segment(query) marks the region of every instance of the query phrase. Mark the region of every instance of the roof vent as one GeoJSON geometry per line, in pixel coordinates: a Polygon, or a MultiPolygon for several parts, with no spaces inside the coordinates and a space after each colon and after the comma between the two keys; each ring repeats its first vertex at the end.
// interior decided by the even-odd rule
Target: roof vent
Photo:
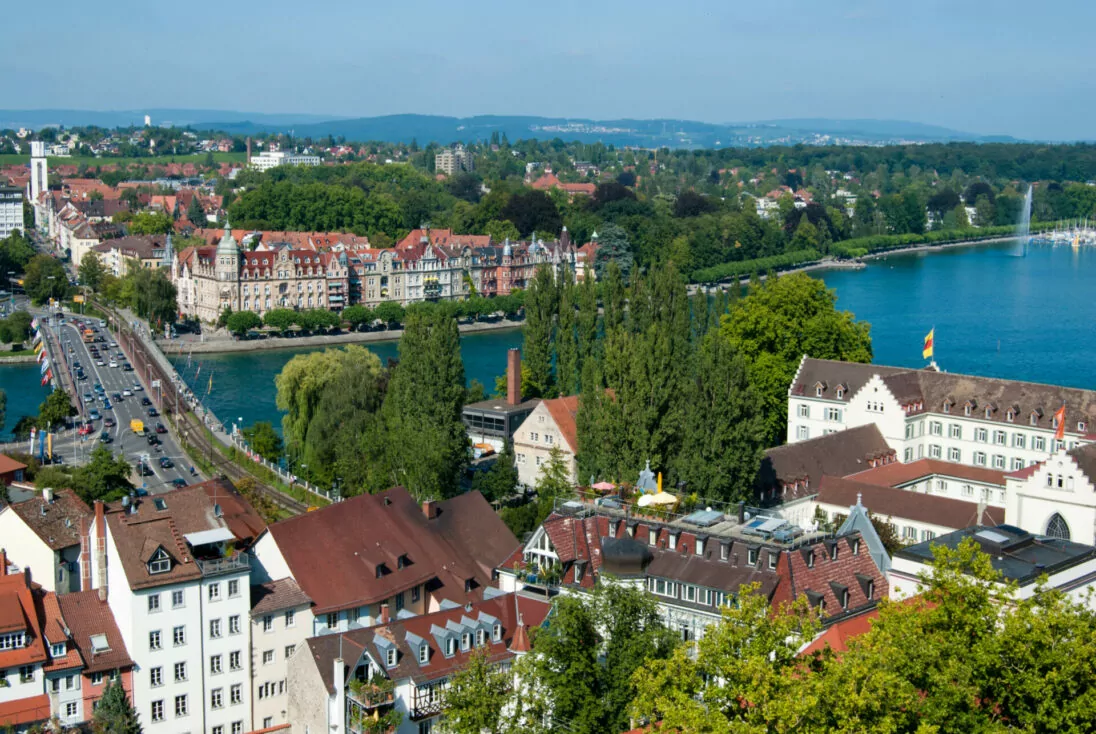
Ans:
{"type": "Polygon", "coordinates": [[[223,512],[222,508],[220,504],[214,504],[214,513],[215,517],[223,517],[223,512]]]}

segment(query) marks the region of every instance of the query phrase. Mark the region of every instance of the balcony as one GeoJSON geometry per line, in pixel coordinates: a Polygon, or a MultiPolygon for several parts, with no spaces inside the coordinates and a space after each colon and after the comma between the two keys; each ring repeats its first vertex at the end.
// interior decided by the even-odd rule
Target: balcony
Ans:
{"type": "Polygon", "coordinates": [[[245,553],[236,553],[230,556],[204,559],[196,558],[194,559],[202,573],[206,577],[249,571],[250,567],[249,556],[245,553]]]}

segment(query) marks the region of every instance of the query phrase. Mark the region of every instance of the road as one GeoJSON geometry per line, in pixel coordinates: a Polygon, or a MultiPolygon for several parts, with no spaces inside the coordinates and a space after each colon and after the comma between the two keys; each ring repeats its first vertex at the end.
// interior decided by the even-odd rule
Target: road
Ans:
{"type": "MultiPolygon", "coordinates": [[[[172,481],[180,479],[189,484],[198,479],[189,472],[190,463],[179,447],[177,440],[170,432],[155,434],[156,423],[168,424],[163,416],[149,417],[150,407],[161,413],[159,390],[144,376],[135,371],[124,371],[122,365],[128,361],[108,331],[89,319],[105,342],[93,345],[99,348],[99,359],[95,358],[83,342],[75,322],[80,316],[68,315],[59,327],[52,319],[50,327],[55,330],[62,345],[67,366],[73,375],[77,374],[76,362],[83,368],[86,379],[77,381],[77,401],[83,418],[87,418],[94,409],[101,417],[93,422],[94,429],[76,448],[77,454],[85,455],[101,442],[100,436],[105,433],[112,441],[106,445],[117,454],[121,453],[132,467],[144,459],[153,474],[138,478],[139,486],[153,494],[173,490],[172,481]],[[148,433],[156,435],[161,445],[150,445],[145,435],[136,435],[130,426],[133,419],[142,421],[148,433]],[[174,466],[162,468],[160,460],[166,456],[174,466]],[[116,424],[112,427],[105,426],[106,418],[113,418],[116,424]],[[98,395],[93,387],[100,384],[104,391],[98,395]],[[146,399],[151,405],[142,405],[146,399]],[[111,407],[106,408],[108,399],[111,407]]],[[[62,453],[66,453],[66,445],[57,446],[62,453]]]]}

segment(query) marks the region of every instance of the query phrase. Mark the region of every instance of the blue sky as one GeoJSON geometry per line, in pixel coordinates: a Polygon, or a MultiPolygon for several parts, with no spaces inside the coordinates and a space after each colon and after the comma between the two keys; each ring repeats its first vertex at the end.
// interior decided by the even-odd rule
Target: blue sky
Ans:
{"type": "Polygon", "coordinates": [[[8,29],[0,57],[0,96],[8,108],[131,109],[173,107],[364,116],[408,112],[454,115],[513,114],[607,118],[680,118],[716,122],[798,117],[905,119],[980,133],[1047,139],[1096,139],[1096,56],[1090,32],[1096,25],[1096,3],[1091,0],[966,0],[962,2],[875,0],[692,0],[603,0],[532,2],[409,0],[305,3],[276,0],[193,0],[183,4],[125,0],[96,3],[57,0],[47,5],[14,2],[4,13],[8,29]]]}

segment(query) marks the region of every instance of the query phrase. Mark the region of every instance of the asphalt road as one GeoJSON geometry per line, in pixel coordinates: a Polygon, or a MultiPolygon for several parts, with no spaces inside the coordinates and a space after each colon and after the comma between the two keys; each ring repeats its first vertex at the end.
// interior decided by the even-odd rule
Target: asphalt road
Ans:
{"type": "MultiPolygon", "coordinates": [[[[58,335],[65,352],[65,359],[72,374],[76,376],[75,361],[83,368],[86,379],[77,382],[77,396],[82,418],[87,418],[92,410],[97,411],[101,418],[92,421],[94,430],[75,446],[77,454],[86,456],[100,441],[100,434],[105,433],[112,439],[107,445],[117,456],[120,452],[133,468],[141,460],[145,460],[153,474],[135,478],[135,483],[152,494],[173,490],[172,480],[181,479],[189,484],[200,480],[189,473],[190,462],[180,449],[174,436],[170,432],[155,434],[156,423],[168,424],[164,416],[149,417],[148,412],[150,406],[160,412],[159,392],[155,387],[146,384],[137,371],[124,371],[122,366],[127,360],[118,346],[108,347],[116,341],[107,329],[98,327],[98,321],[89,321],[106,341],[95,344],[99,349],[99,359],[94,358],[83,341],[74,321],[80,319],[78,315],[67,314],[58,335]],[[145,435],[136,435],[130,426],[133,419],[143,421],[146,435],[152,432],[160,441],[161,445],[150,445],[145,435]],[[112,408],[106,408],[106,400],[96,394],[93,386],[98,383],[102,385],[106,397],[112,408]],[[164,456],[174,465],[166,469],[159,464],[164,456]],[[115,419],[116,425],[112,427],[105,426],[107,417],[115,419]],[[142,398],[147,398],[152,405],[142,405],[142,398]],[[110,367],[112,359],[118,366],[110,367]]],[[[71,445],[54,445],[61,454],[72,453],[71,445]]]]}

